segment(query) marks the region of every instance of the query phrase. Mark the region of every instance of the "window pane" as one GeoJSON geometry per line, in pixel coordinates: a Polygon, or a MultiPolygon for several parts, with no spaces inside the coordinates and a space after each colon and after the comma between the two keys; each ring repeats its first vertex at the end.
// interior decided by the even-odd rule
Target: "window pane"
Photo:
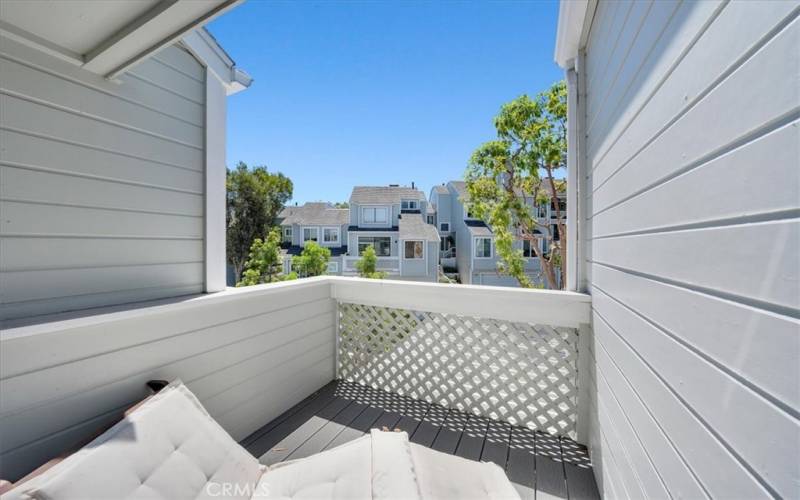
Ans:
{"type": "Polygon", "coordinates": [[[318,239],[318,234],[316,228],[307,228],[303,230],[303,233],[304,241],[317,241],[318,239]]]}
{"type": "Polygon", "coordinates": [[[338,232],[336,229],[330,228],[325,228],[324,231],[323,237],[323,241],[328,242],[338,242],[338,232]]]}
{"type": "Polygon", "coordinates": [[[379,256],[391,256],[391,239],[388,237],[375,237],[376,254],[379,256]]]}
{"type": "Polygon", "coordinates": [[[491,256],[491,240],[487,238],[479,238],[476,242],[476,257],[486,258],[491,256]]]}
{"type": "Polygon", "coordinates": [[[404,244],[404,259],[423,259],[423,251],[424,245],[422,241],[406,241],[404,244]]]}
{"type": "Polygon", "coordinates": [[[387,209],[385,208],[377,208],[373,210],[375,211],[374,219],[374,222],[387,222],[388,220],[387,209]]]}

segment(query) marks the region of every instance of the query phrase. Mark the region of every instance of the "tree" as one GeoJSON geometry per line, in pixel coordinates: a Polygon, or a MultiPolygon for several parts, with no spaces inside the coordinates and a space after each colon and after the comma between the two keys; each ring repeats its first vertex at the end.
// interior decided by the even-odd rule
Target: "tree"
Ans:
{"type": "Polygon", "coordinates": [[[300,256],[293,259],[293,267],[295,272],[302,277],[307,277],[323,275],[327,272],[327,266],[330,259],[331,253],[330,249],[319,245],[318,243],[311,241],[307,241],[300,256]]]}
{"type": "Polygon", "coordinates": [[[234,266],[236,281],[240,280],[242,271],[248,256],[250,248],[254,240],[268,234],[279,212],[292,195],[293,187],[291,180],[280,173],[270,173],[265,166],[257,166],[251,169],[243,162],[239,162],[236,168],[228,171],[226,180],[227,196],[226,224],[227,232],[227,261],[234,266]]]}
{"type": "Polygon", "coordinates": [[[512,248],[515,239],[527,240],[540,262],[546,283],[552,289],[561,288],[557,278],[557,269],[565,270],[566,257],[565,234],[565,216],[558,202],[558,195],[565,187],[563,182],[554,178],[555,171],[566,167],[566,85],[562,80],[532,99],[523,95],[503,105],[494,122],[498,139],[482,144],[471,156],[466,175],[470,210],[489,225],[494,233],[497,252],[501,259],[498,265],[500,271],[512,276],[524,287],[535,286],[524,272],[524,259],[521,250],[512,248]],[[538,224],[536,204],[553,202],[558,239],[550,224],[538,224]],[[548,241],[549,251],[545,254],[538,243],[542,240],[548,241]]]}
{"type": "Polygon", "coordinates": [[[376,270],[377,261],[377,257],[373,246],[370,245],[366,247],[360,259],[356,261],[355,266],[359,273],[359,276],[366,278],[379,279],[384,279],[387,273],[376,270]]]}
{"type": "Polygon", "coordinates": [[[256,238],[251,246],[249,255],[241,281],[237,283],[236,287],[254,285],[262,283],[269,283],[291,279],[296,279],[296,273],[291,273],[288,275],[281,275],[283,264],[283,259],[280,253],[280,233],[277,228],[273,228],[268,234],[266,239],[262,241],[260,238],[256,238]]]}
{"type": "Polygon", "coordinates": [[[349,208],[349,203],[347,202],[337,202],[335,203],[334,204],[334,208],[344,209],[349,208]]]}

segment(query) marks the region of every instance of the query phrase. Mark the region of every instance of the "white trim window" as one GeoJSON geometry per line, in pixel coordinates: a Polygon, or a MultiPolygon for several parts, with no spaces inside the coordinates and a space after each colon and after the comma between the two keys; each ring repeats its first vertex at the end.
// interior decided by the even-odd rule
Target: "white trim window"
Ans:
{"type": "Polygon", "coordinates": [[[388,223],[388,209],[385,207],[363,207],[362,210],[362,221],[369,224],[388,223]]]}
{"type": "Polygon", "coordinates": [[[409,260],[417,260],[424,259],[424,249],[425,245],[424,241],[418,240],[405,240],[403,246],[404,248],[403,253],[404,259],[409,260]]]}
{"type": "Polygon", "coordinates": [[[427,215],[427,223],[431,225],[434,225],[435,223],[435,219],[434,215],[427,215]]]}
{"type": "Polygon", "coordinates": [[[485,237],[480,237],[474,239],[475,245],[475,258],[492,258],[492,244],[491,246],[492,239],[485,237]]]}
{"type": "Polygon", "coordinates": [[[284,234],[283,232],[284,238],[285,240],[289,240],[289,242],[292,238],[292,227],[290,226],[286,226],[288,227],[284,227],[284,234]]]}
{"type": "Polygon", "coordinates": [[[323,235],[322,242],[328,244],[338,244],[340,241],[340,228],[336,227],[324,227],[323,230],[323,235]]]}
{"type": "Polygon", "coordinates": [[[315,227],[303,227],[303,243],[310,241],[319,242],[319,228],[315,227]]]}
{"type": "Polygon", "coordinates": [[[391,256],[391,237],[385,236],[358,236],[358,255],[363,255],[364,250],[369,246],[373,246],[378,257],[387,257],[391,256]]]}
{"type": "Polygon", "coordinates": [[[327,273],[329,274],[338,272],[338,262],[334,261],[330,261],[327,265],[327,273]]]}
{"type": "Polygon", "coordinates": [[[536,242],[529,240],[523,240],[523,257],[528,258],[532,258],[536,257],[535,251],[532,246],[537,244],[536,242]]]}
{"type": "Polygon", "coordinates": [[[401,210],[418,210],[419,208],[419,204],[417,200],[401,200],[401,210]]]}
{"type": "Polygon", "coordinates": [[[449,222],[442,222],[440,225],[440,230],[443,232],[449,232],[450,230],[450,226],[449,222]]]}

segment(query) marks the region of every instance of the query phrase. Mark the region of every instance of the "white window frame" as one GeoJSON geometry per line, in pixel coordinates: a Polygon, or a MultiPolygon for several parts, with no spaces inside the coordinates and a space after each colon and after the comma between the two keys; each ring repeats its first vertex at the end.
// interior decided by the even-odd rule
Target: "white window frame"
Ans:
{"type": "Polygon", "coordinates": [[[361,256],[360,246],[362,245],[360,239],[373,239],[372,243],[368,243],[376,249],[376,256],[379,258],[391,257],[392,243],[392,236],[371,236],[361,235],[357,237],[356,246],[356,255],[361,256]],[[385,238],[389,240],[389,255],[382,255],[378,254],[375,244],[374,239],[376,238],[385,238]]]}
{"type": "Polygon", "coordinates": [[[493,258],[493,251],[492,238],[488,237],[475,237],[473,243],[474,241],[474,249],[473,254],[475,259],[489,259],[493,258]],[[479,244],[478,243],[479,240],[489,240],[489,256],[479,256],[478,253],[479,244]]]}
{"type": "Polygon", "coordinates": [[[327,269],[326,272],[329,273],[337,273],[338,271],[338,262],[334,261],[329,261],[327,265],[327,269]]]}
{"type": "Polygon", "coordinates": [[[288,227],[284,227],[284,236],[285,240],[287,237],[290,241],[291,240],[293,236],[292,231],[292,226],[286,226],[288,227]]]}
{"type": "Polygon", "coordinates": [[[403,240],[402,251],[402,255],[404,260],[425,260],[426,249],[425,240],[403,240]],[[406,247],[405,247],[407,243],[420,243],[422,248],[422,255],[419,257],[407,257],[406,252],[406,247]]]}
{"type": "Polygon", "coordinates": [[[366,206],[361,208],[361,212],[362,222],[365,224],[389,224],[389,214],[390,210],[384,206],[366,206]],[[378,211],[382,211],[385,215],[385,220],[378,220],[377,215],[378,211]],[[367,213],[372,212],[372,220],[368,220],[367,213]]]}
{"type": "Polygon", "coordinates": [[[319,227],[303,227],[302,230],[302,241],[303,245],[308,241],[315,241],[320,244],[319,235],[319,227]],[[308,239],[306,239],[306,230],[312,230],[316,232],[316,240],[308,239]]]}
{"type": "Polygon", "coordinates": [[[435,223],[435,216],[430,214],[426,216],[426,222],[431,225],[434,225],[435,223]]]}
{"type": "Polygon", "coordinates": [[[440,231],[445,232],[450,232],[450,223],[448,222],[441,222],[440,225],[440,231]],[[445,228],[441,227],[445,225],[447,225],[447,229],[443,229],[445,228]]]}
{"type": "Polygon", "coordinates": [[[324,244],[333,245],[340,244],[341,240],[341,232],[339,227],[322,227],[322,242],[320,242],[324,244]],[[336,241],[328,241],[325,239],[326,233],[329,230],[335,231],[336,237],[336,241]]]}
{"type": "Polygon", "coordinates": [[[411,200],[407,199],[405,200],[401,200],[401,210],[419,210],[419,201],[417,200],[411,200]]]}
{"type": "Polygon", "coordinates": [[[523,257],[526,258],[536,258],[536,254],[533,248],[534,245],[538,245],[538,243],[534,240],[522,240],[522,245],[523,257]],[[530,246],[530,255],[526,255],[525,250],[525,245],[527,242],[530,246]]]}

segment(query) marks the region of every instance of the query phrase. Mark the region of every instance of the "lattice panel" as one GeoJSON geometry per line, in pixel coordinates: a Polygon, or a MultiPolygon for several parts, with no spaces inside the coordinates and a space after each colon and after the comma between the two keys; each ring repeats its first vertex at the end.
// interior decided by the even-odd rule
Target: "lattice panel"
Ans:
{"type": "Polygon", "coordinates": [[[339,376],[343,379],[522,426],[574,438],[577,415],[577,390],[576,373],[578,334],[576,329],[455,315],[341,303],[339,307],[339,376]]]}

